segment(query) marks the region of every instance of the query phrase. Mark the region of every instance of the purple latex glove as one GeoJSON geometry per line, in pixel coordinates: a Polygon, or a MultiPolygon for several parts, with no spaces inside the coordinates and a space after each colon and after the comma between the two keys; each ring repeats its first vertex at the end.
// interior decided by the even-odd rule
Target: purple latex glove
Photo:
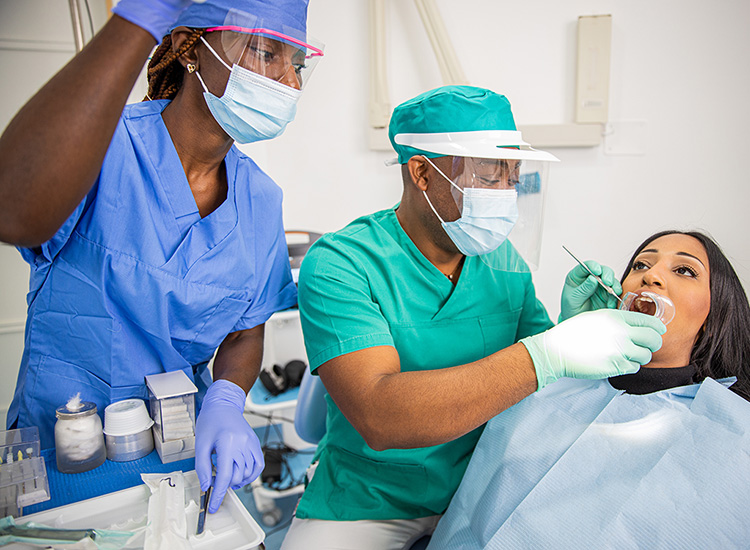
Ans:
{"type": "Polygon", "coordinates": [[[120,0],[112,9],[113,13],[142,28],[150,33],[156,39],[157,45],[161,42],[171,26],[185,9],[192,4],[194,0],[120,0]]]}
{"type": "Polygon", "coordinates": [[[243,417],[246,395],[243,389],[228,380],[218,379],[208,388],[196,424],[195,464],[202,492],[211,485],[212,471],[211,454],[215,451],[217,456],[216,475],[208,509],[209,513],[216,513],[229,487],[236,489],[249,483],[259,476],[265,466],[260,443],[254,431],[243,417]]]}

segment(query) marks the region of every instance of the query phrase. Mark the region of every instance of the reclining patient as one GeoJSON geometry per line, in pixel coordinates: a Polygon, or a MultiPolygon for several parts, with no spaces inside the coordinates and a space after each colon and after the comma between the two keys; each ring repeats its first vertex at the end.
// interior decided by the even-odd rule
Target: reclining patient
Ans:
{"type": "Polygon", "coordinates": [[[717,245],[703,234],[670,231],[653,235],[639,247],[627,267],[622,283],[623,293],[649,291],[670,298],[675,307],[675,318],[668,324],[662,347],[638,373],[597,381],[561,379],[493,418],[486,426],[458,490],[434,534],[429,549],[503,548],[746,548],[750,537],[747,513],[750,504],[750,391],[750,307],[737,275],[717,245]]]}

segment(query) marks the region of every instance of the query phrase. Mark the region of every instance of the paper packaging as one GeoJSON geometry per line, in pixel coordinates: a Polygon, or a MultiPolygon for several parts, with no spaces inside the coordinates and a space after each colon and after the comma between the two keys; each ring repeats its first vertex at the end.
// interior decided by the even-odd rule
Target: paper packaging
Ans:
{"type": "MultiPolygon", "coordinates": [[[[28,522],[69,529],[108,529],[120,531],[133,531],[135,535],[128,543],[126,548],[143,548],[148,517],[149,499],[152,493],[144,483],[134,487],[16,519],[17,524],[28,522]]],[[[176,472],[184,477],[186,511],[185,515],[189,546],[193,550],[253,550],[264,541],[265,534],[233,491],[228,489],[221,507],[215,514],[209,514],[206,519],[205,532],[199,536],[195,535],[200,487],[196,471],[176,472]]],[[[3,550],[26,550],[28,545],[13,544],[3,547],[3,550]]],[[[155,474],[162,478],[171,474],[155,474]]]]}

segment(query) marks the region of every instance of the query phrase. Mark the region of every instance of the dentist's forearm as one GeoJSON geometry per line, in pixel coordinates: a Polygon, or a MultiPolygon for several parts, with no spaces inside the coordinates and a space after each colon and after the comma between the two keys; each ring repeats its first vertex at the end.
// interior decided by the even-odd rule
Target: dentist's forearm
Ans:
{"type": "MultiPolygon", "coordinates": [[[[405,372],[398,371],[374,376],[360,385],[355,391],[338,388],[334,365],[324,364],[318,371],[331,396],[348,419],[373,449],[412,448],[441,444],[455,439],[482,425],[494,416],[536,391],[537,381],[534,366],[523,344],[516,344],[490,356],[471,363],[454,367],[427,371],[405,372]]],[[[382,351],[391,350],[395,354],[394,348],[382,347],[382,351]]],[[[356,357],[348,357],[356,362],[356,357]]]]}

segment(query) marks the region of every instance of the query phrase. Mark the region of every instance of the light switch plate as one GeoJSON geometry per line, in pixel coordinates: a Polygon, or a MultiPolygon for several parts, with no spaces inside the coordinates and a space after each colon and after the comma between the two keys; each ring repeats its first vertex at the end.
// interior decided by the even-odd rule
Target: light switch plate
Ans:
{"type": "Polygon", "coordinates": [[[608,118],[612,19],[611,15],[598,15],[596,16],[581,16],[578,20],[577,83],[576,94],[576,123],[605,123],[608,118]]]}

